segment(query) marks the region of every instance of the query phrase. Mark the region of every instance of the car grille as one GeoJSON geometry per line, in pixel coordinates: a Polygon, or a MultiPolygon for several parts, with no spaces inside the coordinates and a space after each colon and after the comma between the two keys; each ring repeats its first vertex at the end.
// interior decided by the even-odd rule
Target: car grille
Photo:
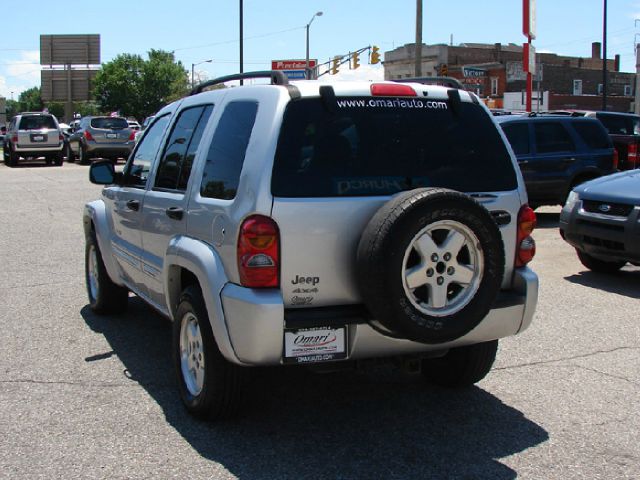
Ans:
{"type": "Polygon", "coordinates": [[[583,238],[584,243],[595,246],[605,248],[610,250],[619,251],[625,251],[625,247],[623,243],[589,236],[584,235],[583,238]]]}
{"type": "Polygon", "coordinates": [[[628,217],[634,207],[633,205],[622,204],[597,201],[583,200],[583,208],[586,212],[604,215],[622,217],[628,217]],[[606,210],[607,206],[609,211],[604,211],[603,208],[606,210]]]}

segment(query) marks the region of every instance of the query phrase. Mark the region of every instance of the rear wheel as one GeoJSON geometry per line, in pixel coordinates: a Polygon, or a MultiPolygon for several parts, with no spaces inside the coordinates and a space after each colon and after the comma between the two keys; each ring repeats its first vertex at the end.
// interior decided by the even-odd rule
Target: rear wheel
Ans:
{"type": "Polygon", "coordinates": [[[598,259],[586,253],[576,249],[577,254],[580,261],[584,266],[591,270],[595,272],[602,273],[614,273],[620,270],[627,262],[621,261],[607,261],[598,259]]]}
{"type": "Polygon", "coordinates": [[[220,353],[212,332],[207,312],[200,289],[196,286],[189,286],[182,294],[174,322],[172,348],[180,395],[188,411],[195,416],[212,420],[218,420],[234,416],[239,410],[245,376],[245,372],[243,368],[228,362],[220,353]]]}
{"type": "Polygon", "coordinates": [[[80,144],[79,153],[79,163],[83,165],[84,165],[88,164],[90,160],[87,152],[85,147],[81,145],[80,144]]]}
{"type": "Polygon", "coordinates": [[[100,314],[111,313],[119,313],[126,310],[128,302],[128,290],[114,283],[109,276],[106,270],[98,244],[94,232],[91,233],[86,242],[85,259],[85,271],[86,285],[91,309],[95,312],[100,314]]]}
{"type": "Polygon", "coordinates": [[[68,162],[72,163],[75,162],[75,156],[72,149],[71,148],[70,144],[67,144],[65,147],[65,156],[68,162]]]}
{"type": "Polygon", "coordinates": [[[490,371],[495,360],[499,340],[486,342],[452,349],[443,357],[422,360],[422,374],[426,381],[437,385],[452,388],[468,387],[483,379],[490,371]]]}
{"type": "Polygon", "coordinates": [[[11,167],[12,167],[16,166],[18,162],[19,156],[12,148],[9,149],[8,161],[7,165],[11,167]]]}

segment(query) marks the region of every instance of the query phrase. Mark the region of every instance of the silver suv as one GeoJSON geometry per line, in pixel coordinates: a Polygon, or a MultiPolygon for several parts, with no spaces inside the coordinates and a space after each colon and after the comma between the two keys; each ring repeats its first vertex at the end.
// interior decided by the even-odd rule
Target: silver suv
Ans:
{"type": "Polygon", "coordinates": [[[44,112],[25,112],[17,115],[12,119],[10,125],[3,142],[4,163],[8,166],[16,166],[20,158],[39,157],[44,157],[47,164],[63,165],[63,147],[64,139],[57,120],[54,115],[44,112]]]}
{"type": "Polygon", "coordinates": [[[222,418],[235,413],[250,366],[341,362],[355,366],[370,358],[401,359],[401,364],[419,366],[426,381],[451,387],[468,386],[485,377],[494,362],[499,338],[520,333],[530,325],[537,301],[538,277],[526,266],[536,251],[531,236],[536,216],[526,204],[526,192],[513,155],[488,111],[471,92],[414,83],[347,83],[289,82],[278,72],[258,72],[215,79],[205,86],[240,78],[269,77],[272,83],[199,92],[161,109],[138,143],[121,174],[108,162],[95,162],[90,169],[91,182],[106,185],[101,199],[87,204],[84,215],[86,239],[86,280],[91,308],[98,313],[123,311],[131,291],[173,321],[173,352],[180,394],[188,410],[199,417],[222,418]]]}
{"type": "Polygon", "coordinates": [[[68,139],[66,157],[72,163],[77,157],[82,165],[90,162],[92,158],[108,158],[115,164],[118,158],[127,158],[135,143],[135,131],[131,129],[127,120],[121,117],[99,116],[88,116],[81,119],[78,125],[68,139]]]}

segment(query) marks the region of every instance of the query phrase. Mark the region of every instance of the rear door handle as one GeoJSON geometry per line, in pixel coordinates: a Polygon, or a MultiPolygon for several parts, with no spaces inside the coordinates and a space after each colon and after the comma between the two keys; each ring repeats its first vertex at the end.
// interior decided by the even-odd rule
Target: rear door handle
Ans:
{"type": "Polygon", "coordinates": [[[137,200],[130,200],[126,202],[127,209],[128,208],[134,211],[138,211],[140,207],[140,202],[137,200]]]}
{"type": "Polygon", "coordinates": [[[170,207],[165,210],[167,216],[170,218],[177,220],[181,220],[183,217],[184,211],[182,208],[178,207],[170,207]]]}

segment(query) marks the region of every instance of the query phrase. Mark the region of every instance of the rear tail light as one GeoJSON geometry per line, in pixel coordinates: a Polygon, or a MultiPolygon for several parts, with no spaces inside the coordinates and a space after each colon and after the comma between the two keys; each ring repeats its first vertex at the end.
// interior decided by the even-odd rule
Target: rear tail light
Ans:
{"type": "Polygon", "coordinates": [[[635,142],[628,144],[627,169],[633,169],[639,167],[638,160],[638,144],[635,142]]]}
{"type": "Polygon", "coordinates": [[[280,262],[279,257],[280,249],[279,228],[272,218],[260,215],[254,215],[247,218],[241,225],[238,240],[237,259],[241,285],[251,288],[267,288],[279,286],[279,272],[280,262]]]}
{"type": "Polygon", "coordinates": [[[87,130],[85,130],[84,133],[84,138],[88,141],[94,141],[94,139],[90,132],[87,130]]]}
{"type": "Polygon", "coordinates": [[[17,143],[18,141],[18,135],[13,135],[11,139],[12,143],[17,143]]]}
{"type": "Polygon", "coordinates": [[[613,157],[612,166],[614,170],[617,170],[618,169],[619,161],[619,153],[617,149],[617,148],[614,147],[613,152],[613,157]]]}
{"type": "Polygon", "coordinates": [[[515,263],[515,267],[520,267],[525,265],[531,261],[534,257],[536,252],[536,246],[535,241],[531,235],[536,226],[537,221],[534,210],[527,205],[523,205],[518,214],[517,235],[517,243],[515,263]]]}
{"type": "Polygon", "coordinates": [[[64,136],[61,134],[59,134],[59,142],[63,142],[64,140],[64,136]]]}
{"type": "Polygon", "coordinates": [[[408,85],[398,84],[387,84],[383,83],[381,84],[373,84],[370,86],[371,94],[374,96],[417,96],[416,91],[412,87],[408,85]]]}
{"type": "Polygon", "coordinates": [[[129,141],[131,141],[135,140],[135,133],[136,133],[134,129],[132,129],[129,137],[129,141]]]}

